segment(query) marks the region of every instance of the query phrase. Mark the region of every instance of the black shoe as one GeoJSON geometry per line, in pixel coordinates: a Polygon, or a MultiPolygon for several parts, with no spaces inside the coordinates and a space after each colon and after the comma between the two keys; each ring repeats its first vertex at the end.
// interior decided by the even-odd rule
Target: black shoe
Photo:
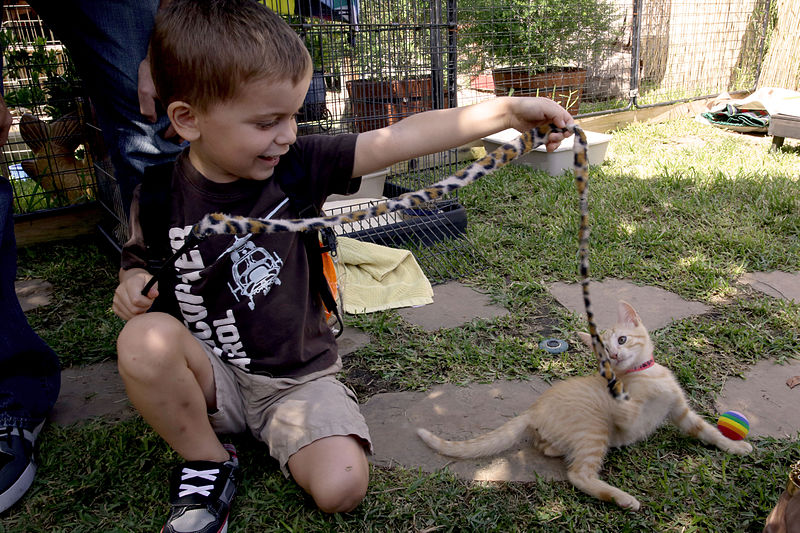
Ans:
{"type": "Polygon", "coordinates": [[[165,525],[162,529],[162,533],[225,533],[227,529],[229,513],[236,491],[239,464],[235,449],[232,445],[226,443],[224,447],[229,451],[231,458],[224,462],[202,461],[188,461],[172,471],[170,478],[170,504],[172,509],[165,525]]]}
{"type": "Polygon", "coordinates": [[[19,500],[32,485],[36,470],[36,466],[33,455],[34,443],[44,423],[44,421],[31,431],[14,427],[0,427],[0,513],[5,511],[19,500]]]}

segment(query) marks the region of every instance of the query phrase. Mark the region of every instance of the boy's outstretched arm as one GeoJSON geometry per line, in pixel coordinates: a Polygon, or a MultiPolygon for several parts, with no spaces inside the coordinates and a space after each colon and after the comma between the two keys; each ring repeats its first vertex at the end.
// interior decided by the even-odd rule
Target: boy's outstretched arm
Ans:
{"type": "MultiPolygon", "coordinates": [[[[353,176],[358,176],[381,169],[397,162],[456,147],[508,128],[524,131],[546,124],[553,124],[561,128],[574,123],[571,115],[561,106],[548,98],[500,97],[470,106],[425,112],[410,116],[388,127],[361,133],[357,138],[353,176]]],[[[553,151],[568,134],[552,133],[547,144],[548,151],[553,151]]]]}

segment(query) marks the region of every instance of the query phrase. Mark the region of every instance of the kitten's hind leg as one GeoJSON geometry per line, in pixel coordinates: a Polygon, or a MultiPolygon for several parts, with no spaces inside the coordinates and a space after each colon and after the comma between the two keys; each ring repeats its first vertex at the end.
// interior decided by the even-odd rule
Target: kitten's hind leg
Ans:
{"type": "Polygon", "coordinates": [[[638,511],[640,507],[639,501],[631,495],[599,479],[598,475],[602,462],[602,457],[592,457],[590,458],[576,459],[568,468],[567,474],[570,482],[578,489],[603,501],[612,502],[623,508],[638,511]]]}
{"type": "Polygon", "coordinates": [[[553,445],[548,444],[543,442],[541,446],[540,445],[540,450],[542,454],[548,457],[560,457],[566,454],[560,449],[553,445]]]}
{"type": "Polygon", "coordinates": [[[567,455],[560,448],[541,437],[541,435],[535,427],[531,427],[530,429],[535,449],[547,457],[561,457],[567,455]]]}
{"type": "Polygon", "coordinates": [[[726,437],[719,431],[694,412],[684,400],[675,407],[670,414],[670,418],[675,425],[684,433],[697,438],[708,444],[712,444],[724,451],[731,453],[742,455],[750,453],[753,448],[751,444],[743,440],[738,441],[732,440],[726,437]]]}

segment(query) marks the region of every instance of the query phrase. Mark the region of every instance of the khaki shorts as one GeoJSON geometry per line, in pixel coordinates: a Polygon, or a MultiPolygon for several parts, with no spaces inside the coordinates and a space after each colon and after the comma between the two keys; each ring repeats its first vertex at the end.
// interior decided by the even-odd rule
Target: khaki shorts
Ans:
{"type": "Polygon", "coordinates": [[[217,410],[208,416],[215,433],[242,433],[248,428],[255,438],[267,444],[271,456],[277,460],[284,475],[289,476],[287,465],[289,458],[301,448],[321,438],[337,435],[353,435],[360,439],[367,453],[372,454],[372,445],[365,419],[360,412],[355,393],[336,379],[335,374],[342,368],[341,359],[328,369],[297,378],[275,378],[247,373],[235,366],[223,362],[202,342],[212,366],[215,380],[217,410]]]}

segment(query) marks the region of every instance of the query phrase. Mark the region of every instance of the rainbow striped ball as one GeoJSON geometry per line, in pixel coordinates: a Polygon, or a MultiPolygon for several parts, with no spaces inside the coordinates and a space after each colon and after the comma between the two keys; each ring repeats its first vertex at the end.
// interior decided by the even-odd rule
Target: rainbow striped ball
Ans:
{"type": "Polygon", "coordinates": [[[730,439],[735,440],[743,440],[749,432],[749,423],[746,417],[741,413],[734,411],[727,411],[720,416],[717,422],[717,426],[721,433],[730,439]]]}

